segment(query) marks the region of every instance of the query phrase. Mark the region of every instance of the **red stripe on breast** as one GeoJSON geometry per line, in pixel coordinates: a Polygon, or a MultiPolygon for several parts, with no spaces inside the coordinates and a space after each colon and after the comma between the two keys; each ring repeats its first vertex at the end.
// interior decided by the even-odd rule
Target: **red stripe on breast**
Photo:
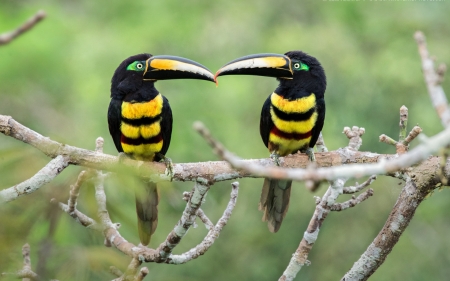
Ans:
{"type": "Polygon", "coordinates": [[[145,144],[158,143],[162,140],[162,136],[163,135],[159,134],[157,136],[147,139],[140,137],[136,139],[128,138],[122,134],[121,137],[121,143],[127,144],[130,145],[138,145],[145,144]]]}
{"type": "Polygon", "coordinates": [[[300,140],[309,138],[312,134],[312,132],[311,130],[306,133],[301,134],[297,133],[286,133],[280,130],[275,126],[271,129],[270,133],[271,133],[281,138],[286,139],[300,140]]]}

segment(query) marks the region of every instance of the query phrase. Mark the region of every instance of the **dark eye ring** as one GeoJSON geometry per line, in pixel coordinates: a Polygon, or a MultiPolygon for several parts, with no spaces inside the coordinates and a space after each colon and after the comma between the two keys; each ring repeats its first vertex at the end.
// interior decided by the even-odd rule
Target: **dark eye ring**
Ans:
{"type": "Polygon", "coordinates": [[[294,64],[294,68],[297,68],[295,69],[300,68],[300,64],[299,63],[296,63],[294,64]]]}
{"type": "Polygon", "coordinates": [[[142,63],[138,63],[137,65],[136,63],[136,67],[139,69],[142,69],[143,68],[143,64],[142,63]]]}

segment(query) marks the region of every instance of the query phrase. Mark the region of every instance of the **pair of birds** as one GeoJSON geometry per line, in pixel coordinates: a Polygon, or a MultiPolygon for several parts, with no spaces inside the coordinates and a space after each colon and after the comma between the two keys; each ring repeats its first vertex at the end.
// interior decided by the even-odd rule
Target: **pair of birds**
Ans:
{"type": "MultiPolygon", "coordinates": [[[[292,51],[285,54],[260,54],[245,56],[232,61],[219,69],[215,75],[202,65],[194,61],[174,56],[153,56],[149,54],[141,54],[130,57],[123,61],[116,70],[111,80],[111,100],[108,111],[109,130],[117,150],[136,160],[151,161],[159,161],[163,159],[170,145],[172,126],[172,113],[167,99],[158,92],[154,85],[157,80],[180,79],[197,79],[217,82],[217,76],[244,74],[275,77],[280,81],[278,88],[266,99],[262,109],[260,123],[260,133],[263,141],[278,165],[278,156],[285,156],[299,151],[308,153],[310,160],[314,160],[313,148],[323,127],[325,115],[324,93],[326,88],[326,78],[323,68],[317,59],[301,51],[292,51]]],[[[277,232],[288,209],[292,181],[265,179],[258,208],[264,212],[263,221],[267,221],[270,232],[277,232]]],[[[146,182],[145,191],[136,193],[136,207],[140,240],[143,245],[148,245],[151,237],[157,227],[159,198],[156,183],[146,182]]]]}

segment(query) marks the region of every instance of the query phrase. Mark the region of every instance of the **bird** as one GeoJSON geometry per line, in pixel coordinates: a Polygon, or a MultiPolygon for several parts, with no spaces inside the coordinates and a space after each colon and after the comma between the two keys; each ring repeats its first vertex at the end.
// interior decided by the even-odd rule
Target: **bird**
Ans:
{"type": "MultiPolygon", "coordinates": [[[[317,59],[302,51],[290,51],[284,54],[267,53],[250,55],[238,58],[226,64],[217,71],[215,75],[216,82],[218,76],[231,75],[252,75],[274,77],[279,81],[278,87],[269,96],[263,104],[260,121],[260,134],[263,141],[276,165],[280,165],[278,157],[304,151],[311,161],[315,161],[313,150],[324,124],[325,114],[325,101],[324,96],[326,88],[326,77],[324,69],[317,59]]],[[[263,221],[267,221],[269,230],[274,233],[278,231],[287,212],[289,205],[292,180],[278,180],[265,178],[259,204],[259,210],[263,211],[263,221]]]]}
{"type": "MultiPolygon", "coordinates": [[[[146,52],[128,57],[116,69],[111,80],[111,98],[107,115],[109,130],[119,156],[124,154],[132,159],[144,161],[155,161],[166,160],[165,155],[170,145],[173,121],[172,112],[167,98],[160,94],[155,87],[155,82],[159,80],[178,79],[197,79],[215,82],[213,73],[202,65],[194,61],[181,57],[165,55],[154,56],[146,52]]],[[[147,180],[144,184],[145,188],[136,189],[135,196],[139,238],[142,245],[146,246],[150,243],[151,235],[155,232],[158,221],[158,210],[159,196],[156,184],[147,180]]]]}

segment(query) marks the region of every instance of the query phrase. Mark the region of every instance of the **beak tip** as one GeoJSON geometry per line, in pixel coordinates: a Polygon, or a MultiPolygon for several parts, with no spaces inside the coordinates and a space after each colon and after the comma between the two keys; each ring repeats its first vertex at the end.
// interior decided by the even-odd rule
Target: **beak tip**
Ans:
{"type": "Polygon", "coordinates": [[[218,77],[220,73],[219,71],[215,73],[217,74],[214,75],[214,81],[216,84],[216,88],[218,85],[218,77]]]}

